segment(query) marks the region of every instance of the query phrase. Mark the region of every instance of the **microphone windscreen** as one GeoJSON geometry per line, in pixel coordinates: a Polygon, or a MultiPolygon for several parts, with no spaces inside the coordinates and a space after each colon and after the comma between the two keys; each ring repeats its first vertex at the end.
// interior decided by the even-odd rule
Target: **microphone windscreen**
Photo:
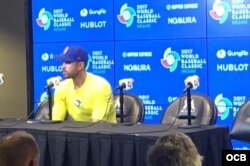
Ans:
{"type": "Polygon", "coordinates": [[[47,80],[47,86],[52,84],[54,88],[58,86],[59,86],[59,85],[62,80],[63,79],[59,76],[55,76],[57,77],[52,77],[48,79],[47,80]]]}
{"type": "Polygon", "coordinates": [[[119,80],[119,84],[120,86],[124,84],[126,85],[124,89],[125,90],[129,90],[133,88],[134,80],[131,78],[127,78],[119,80]]]}

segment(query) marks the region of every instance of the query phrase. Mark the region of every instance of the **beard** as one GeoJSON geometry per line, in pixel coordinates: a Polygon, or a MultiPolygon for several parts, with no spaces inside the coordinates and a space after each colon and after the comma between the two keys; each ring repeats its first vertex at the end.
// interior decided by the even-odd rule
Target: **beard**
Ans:
{"type": "Polygon", "coordinates": [[[63,75],[65,79],[69,79],[72,78],[72,79],[77,77],[78,76],[80,72],[78,71],[73,72],[69,73],[65,71],[63,71],[63,75]]]}

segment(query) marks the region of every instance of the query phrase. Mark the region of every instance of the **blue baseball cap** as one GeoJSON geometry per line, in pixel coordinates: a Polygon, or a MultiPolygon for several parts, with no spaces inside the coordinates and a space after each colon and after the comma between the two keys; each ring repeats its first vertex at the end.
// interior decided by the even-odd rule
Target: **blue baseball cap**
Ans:
{"type": "Polygon", "coordinates": [[[85,64],[86,65],[88,61],[88,55],[87,51],[85,51],[82,47],[78,46],[66,46],[63,51],[61,55],[59,56],[55,56],[55,59],[64,61],[65,62],[84,62],[85,64]]]}

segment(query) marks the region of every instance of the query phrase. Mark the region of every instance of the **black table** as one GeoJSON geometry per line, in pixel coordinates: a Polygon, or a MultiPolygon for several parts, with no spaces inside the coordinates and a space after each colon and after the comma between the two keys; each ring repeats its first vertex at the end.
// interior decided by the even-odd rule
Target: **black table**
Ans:
{"type": "Polygon", "coordinates": [[[232,149],[232,146],[230,138],[228,134],[229,130],[227,127],[219,126],[202,126],[198,128],[182,129],[175,126],[170,127],[170,125],[145,125],[140,124],[128,126],[113,125],[106,123],[93,123],[71,122],[67,122],[52,124],[36,123],[30,124],[23,120],[15,120],[9,119],[0,121],[0,136],[18,130],[24,130],[34,135],[37,140],[40,150],[40,166],[146,166],[146,156],[148,148],[161,136],[173,133],[177,131],[186,133],[193,141],[201,155],[204,156],[203,166],[221,166],[221,149],[232,149]]]}

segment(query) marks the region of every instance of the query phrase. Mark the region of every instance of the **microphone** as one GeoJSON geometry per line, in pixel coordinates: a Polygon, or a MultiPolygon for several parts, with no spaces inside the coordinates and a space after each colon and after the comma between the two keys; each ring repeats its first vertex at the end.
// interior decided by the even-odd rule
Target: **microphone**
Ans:
{"type": "Polygon", "coordinates": [[[45,90],[53,87],[54,85],[55,84],[51,82],[45,86],[44,89],[45,90]]]}
{"type": "Polygon", "coordinates": [[[0,84],[1,86],[4,82],[4,77],[5,77],[3,73],[0,73],[0,84]]]}
{"type": "Polygon", "coordinates": [[[44,88],[44,90],[54,87],[60,86],[59,85],[62,80],[63,79],[59,76],[55,76],[57,77],[52,77],[48,79],[47,80],[47,84],[44,88]]]}
{"type": "Polygon", "coordinates": [[[129,90],[133,88],[134,80],[131,78],[125,78],[120,80],[119,81],[119,86],[114,89],[116,90],[120,89],[129,90]]]}
{"type": "Polygon", "coordinates": [[[185,80],[184,82],[186,86],[184,90],[183,91],[184,94],[187,90],[194,89],[194,90],[198,88],[200,83],[199,82],[199,76],[198,75],[194,75],[192,76],[188,76],[185,80]]]}

